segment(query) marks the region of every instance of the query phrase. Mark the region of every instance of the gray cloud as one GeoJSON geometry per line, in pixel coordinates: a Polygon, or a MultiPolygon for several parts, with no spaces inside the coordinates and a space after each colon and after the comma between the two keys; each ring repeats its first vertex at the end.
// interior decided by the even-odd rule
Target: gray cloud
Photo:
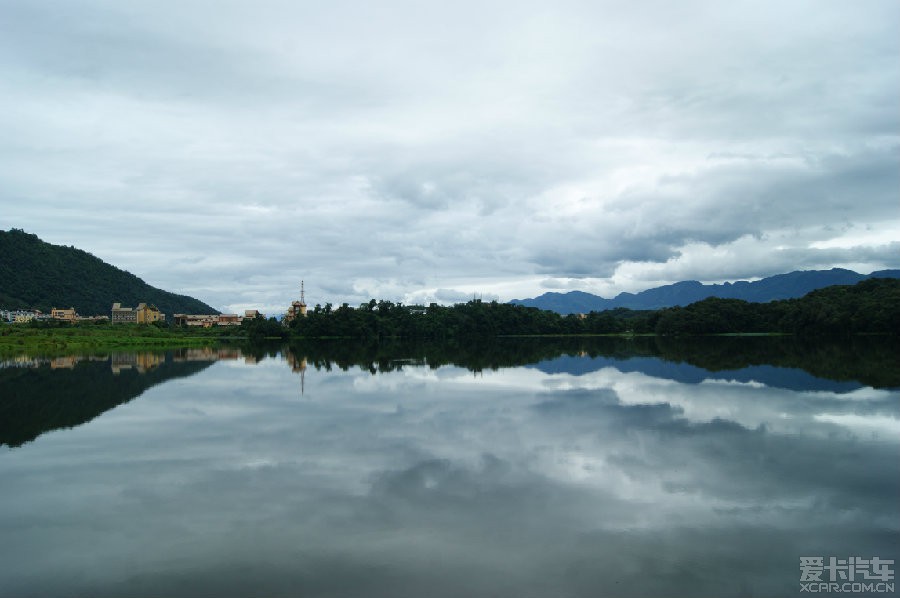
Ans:
{"type": "Polygon", "coordinates": [[[501,3],[422,7],[416,3],[314,5],[273,0],[251,10],[239,3],[119,3],[85,0],[51,7],[28,2],[6,2],[0,30],[0,194],[4,227],[21,227],[51,242],[78,246],[169,290],[196,295],[224,309],[283,309],[303,278],[314,302],[362,302],[373,294],[391,300],[441,300],[486,289],[503,299],[541,292],[540,280],[585,280],[585,290],[629,290],[679,278],[690,254],[692,277],[707,281],[761,276],[789,263],[830,265],[819,244],[841,241],[852,224],[857,244],[853,266],[868,270],[899,265],[883,238],[900,230],[895,199],[900,138],[898,45],[889,25],[900,16],[895,2],[873,2],[863,11],[838,3],[693,3],[591,4],[501,3]],[[738,242],[753,259],[721,259],[738,242]],[[881,236],[859,234],[868,225],[881,226],[881,236]]]}

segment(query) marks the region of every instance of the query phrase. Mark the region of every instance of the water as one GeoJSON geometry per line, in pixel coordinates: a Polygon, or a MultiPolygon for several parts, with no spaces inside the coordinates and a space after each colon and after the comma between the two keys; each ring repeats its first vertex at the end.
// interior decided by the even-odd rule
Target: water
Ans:
{"type": "Polygon", "coordinates": [[[800,556],[899,558],[900,402],[896,345],[887,342],[807,343],[778,339],[732,339],[689,344],[636,341],[510,341],[452,347],[319,345],[262,351],[232,349],[7,360],[0,372],[0,591],[2,596],[629,596],[792,596],[800,593],[800,556]]]}

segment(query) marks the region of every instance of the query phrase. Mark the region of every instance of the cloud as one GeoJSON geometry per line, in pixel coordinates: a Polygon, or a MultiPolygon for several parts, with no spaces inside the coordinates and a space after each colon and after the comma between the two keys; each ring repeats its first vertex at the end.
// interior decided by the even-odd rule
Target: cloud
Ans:
{"type": "MultiPolygon", "coordinates": [[[[679,257],[694,252],[694,278],[707,281],[763,276],[786,255],[761,244],[758,262],[722,262],[713,256],[745,238],[772,239],[799,231],[808,245],[793,247],[795,263],[830,263],[814,245],[835,238],[831,231],[852,225],[858,232],[896,217],[897,160],[900,138],[898,46],[890,26],[900,15],[894,2],[873,2],[863,12],[833,2],[648,5],[510,3],[427,6],[397,1],[370,7],[338,2],[327,6],[272,0],[250,10],[239,3],[121,2],[85,0],[51,9],[23,1],[6,2],[0,33],[0,191],[5,226],[23,228],[52,242],[81,247],[166,289],[195,295],[219,307],[288,304],[302,278],[315,302],[358,303],[375,297],[393,300],[435,296],[435,289],[482,289],[503,299],[541,292],[540,279],[585,280],[585,289],[635,290],[646,278],[623,279],[623,273],[648,268],[667,281],[679,278],[679,257]]],[[[899,265],[885,242],[852,258],[861,270],[899,265]]]]}

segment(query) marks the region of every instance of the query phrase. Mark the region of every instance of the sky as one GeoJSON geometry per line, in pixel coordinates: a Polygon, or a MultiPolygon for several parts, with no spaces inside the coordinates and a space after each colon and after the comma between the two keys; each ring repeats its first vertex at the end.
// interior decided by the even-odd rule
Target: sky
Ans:
{"type": "Polygon", "coordinates": [[[0,0],[0,229],[21,228],[51,243],[76,246],[161,288],[190,295],[229,313],[254,308],[273,315],[284,311],[305,280],[306,303],[359,304],[373,298],[410,303],[455,303],[476,296],[504,301],[579,289],[608,297],[683,280],[714,282],[750,280],[789,271],[845,267],[864,273],[900,265],[900,4],[894,0],[557,2],[286,1],[0,0]]]}

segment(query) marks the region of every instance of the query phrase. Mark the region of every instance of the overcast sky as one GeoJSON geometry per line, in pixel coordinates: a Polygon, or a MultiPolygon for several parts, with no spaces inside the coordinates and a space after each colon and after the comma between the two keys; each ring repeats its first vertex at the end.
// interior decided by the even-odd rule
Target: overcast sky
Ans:
{"type": "Polygon", "coordinates": [[[285,309],[305,279],[307,303],[357,304],[370,299],[451,303],[477,294],[502,300],[576,289],[608,296],[687,279],[709,282],[749,279],[800,269],[847,267],[864,273],[900,264],[900,4],[896,0],[559,2],[234,1],[0,0],[0,228],[22,228],[52,243],[77,246],[166,290],[189,294],[227,312],[256,307],[272,315],[285,309]]]}

